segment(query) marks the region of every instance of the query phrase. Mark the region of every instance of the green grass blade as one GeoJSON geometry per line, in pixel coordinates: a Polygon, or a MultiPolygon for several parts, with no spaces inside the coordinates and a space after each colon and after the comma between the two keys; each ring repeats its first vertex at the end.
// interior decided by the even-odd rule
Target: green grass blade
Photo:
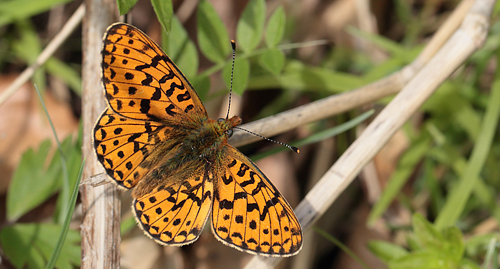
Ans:
{"type": "Polygon", "coordinates": [[[346,29],[347,32],[352,35],[370,42],[375,45],[384,50],[394,55],[403,55],[407,54],[406,49],[400,44],[382,36],[365,32],[349,25],[346,29]]]}
{"type": "Polygon", "coordinates": [[[380,198],[376,203],[370,213],[367,222],[369,226],[374,225],[375,221],[382,215],[396,196],[400,193],[401,189],[407,181],[417,166],[428,151],[431,145],[431,140],[429,136],[423,135],[418,141],[417,141],[405,152],[401,158],[396,171],[391,176],[380,198]]]}
{"type": "Polygon", "coordinates": [[[122,221],[120,227],[120,233],[122,236],[129,232],[134,228],[137,227],[137,223],[135,217],[133,216],[131,216],[123,220],[122,221]]]}
{"type": "Polygon", "coordinates": [[[338,247],[348,255],[360,265],[364,268],[370,268],[367,264],[363,262],[360,258],[345,245],[341,242],[326,232],[317,227],[313,227],[314,231],[316,232],[331,242],[338,247]]]}
{"type": "MultiPolygon", "coordinates": [[[[40,92],[35,84],[36,90],[43,108],[49,122],[60,153],[61,157],[61,164],[63,172],[63,179],[62,190],[61,194],[63,201],[69,201],[69,180],[66,160],[61,144],[59,140],[52,121],[49,114],[42,97],[40,92]]],[[[67,212],[68,204],[63,202],[61,205],[61,212],[67,212]]],[[[63,220],[61,214],[58,218],[58,223],[62,224],[63,220]]]]}
{"type": "Polygon", "coordinates": [[[486,269],[490,268],[494,268],[496,267],[491,267],[492,261],[495,253],[496,248],[497,240],[496,238],[492,238],[489,243],[488,246],[487,251],[482,268],[486,269]]]}
{"type": "Polygon", "coordinates": [[[466,167],[464,174],[460,179],[458,185],[449,196],[443,208],[437,218],[435,224],[438,229],[442,229],[449,226],[454,225],[459,218],[465,207],[467,201],[479,178],[479,175],[484,165],[492,144],[494,134],[497,127],[500,113],[500,69],[497,69],[496,79],[493,84],[486,112],[481,127],[478,138],[466,167]]]}
{"type": "Polygon", "coordinates": [[[85,158],[82,162],[76,182],[71,196],[71,200],[67,202],[69,206],[70,205],[64,218],[63,228],[60,234],[55,248],[50,259],[45,268],[48,269],[54,268],[54,267],[59,256],[66,238],[69,229],[69,225],[72,217],[76,202],[78,194],[80,182],[85,162],[85,158]]]}
{"type": "MultiPolygon", "coordinates": [[[[334,136],[338,134],[346,131],[358,125],[369,117],[374,113],[374,110],[370,110],[355,118],[345,123],[319,132],[304,139],[294,142],[296,143],[291,143],[292,146],[299,147],[310,144],[315,143],[334,136]]],[[[271,150],[258,154],[252,155],[251,159],[255,161],[277,153],[289,149],[285,147],[278,147],[271,150]]]]}

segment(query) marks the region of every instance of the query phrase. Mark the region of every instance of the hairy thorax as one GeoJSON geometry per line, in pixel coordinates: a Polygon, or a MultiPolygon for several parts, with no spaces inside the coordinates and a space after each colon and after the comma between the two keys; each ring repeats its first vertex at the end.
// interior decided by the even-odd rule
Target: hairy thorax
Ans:
{"type": "Polygon", "coordinates": [[[221,119],[217,120],[207,119],[202,123],[200,128],[191,131],[187,135],[182,143],[181,150],[181,155],[188,156],[188,154],[192,158],[202,159],[208,162],[213,162],[217,152],[220,152],[221,148],[227,143],[227,139],[231,136],[233,127],[239,124],[242,120],[236,116],[230,119],[221,119]]]}
{"type": "Polygon", "coordinates": [[[193,174],[203,174],[203,170],[213,166],[218,160],[218,154],[222,154],[222,149],[227,143],[227,139],[232,135],[232,128],[240,123],[241,119],[236,116],[230,119],[221,119],[217,120],[207,119],[202,121],[198,128],[185,130],[176,133],[172,138],[165,141],[158,146],[158,150],[153,154],[148,157],[152,160],[146,165],[155,167],[145,176],[134,190],[133,197],[140,197],[146,193],[150,192],[157,187],[165,184],[164,179],[181,182],[193,174]],[[179,143],[171,143],[177,139],[179,143]]]}

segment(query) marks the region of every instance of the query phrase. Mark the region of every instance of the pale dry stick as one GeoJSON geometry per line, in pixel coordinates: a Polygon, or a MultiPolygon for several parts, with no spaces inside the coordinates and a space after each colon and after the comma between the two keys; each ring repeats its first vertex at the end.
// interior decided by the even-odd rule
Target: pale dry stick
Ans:
{"type": "MultiPolygon", "coordinates": [[[[88,178],[93,175],[104,172],[102,166],[97,160],[92,143],[92,130],[97,119],[107,106],[104,100],[100,69],[102,44],[102,37],[107,27],[118,19],[116,0],[85,0],[86,10],[87,10],[82,29],[83,43],[82,74],[82,100],[83,142],[82,153],[87,160],[82,178],[88,178]]],[[[120,211],[121,207],[120,192],[114,184],[106,184],[95,187],[88,185],[80,186],[82,204],[83,218],[81,226],[81,240],[82,258],[81,269],[106,268],[119,268],[120,257],[119,253],[120,241],[120,211]]]]}
{"type": "Polygon", "coordinates": [[[440,27],[429,42],[424,49],[419,55],[415,61],[426,63],[431,59],[442,46],[451,36],[455,31],[461,24],[465,16],[474,2],[474,0],[463,0],[455,9],[451,15],[447,19],[440,27]]]}
{"type": "Polygon", "coordinates": [[[11,96],[25,83],[31,78],[36,70],[47,61],[69,36],[76,28],[82,20],[85,13],[85,7],[82,3],[59,32],[39,55],[34,63],[24,70],[7,88],[0,96],[0,107],[11,96]]]}
{"type": "MultiPolygon", "coordinates": [[[[310,122],[329,117],[355,108],[367,103],[373,102],[383,97],[397,93],[415,73],[412,66],[407,66],[404,71],[395,73],[381,80],[355,90],[332,96],[274,115],[243,125],[240,127],[263,136],[268,137],[285,132],[292,129],[310,122]]],[[[240,130],[235,130],[233,137],[229,140],[230,144],[237,147],[263,139],[240,130]]]]}
{"type": "MultiPolygon", "coordinates": [[[[298,206],[295,211],[305,231],[326,211],[339,195],[352,181],[359,172],[385,144],[397,130],[401,127],[444,81],[453,72],[476,50],[484,44],[488,32],[489,18],[496,0],[477,0],[467,14],[461,26],[425,66],[382,111],[351,146],[347,150],[321,179],[298,206]]],[[[254,257],[245,268],[271,268],[279,262],[279,258],[254,257]]]]}
{"type": "MultiPolygon", "coordinates": [[[[378,100],[382,98],[396,93],[400,91],[430,59],[461,24],[465,15],[469,9],[474,0],[463,0],[443,25],[445,27],[438,30],[429,43],[415,61],[396,72],[380,80],[349,92],[331,96],[294,109],[290,110],[243,125],[240,127],[267,137],[288,131],[302,125],[332,116],[378,100]]],[[[234,146],[241,146],[263,139],[240,130],[235,130],[230,142],[234,146]]]]}

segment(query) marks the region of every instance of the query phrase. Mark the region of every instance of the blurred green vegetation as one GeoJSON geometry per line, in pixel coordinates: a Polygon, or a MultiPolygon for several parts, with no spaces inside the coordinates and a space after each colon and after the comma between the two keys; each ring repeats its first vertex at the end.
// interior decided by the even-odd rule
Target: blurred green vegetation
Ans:
{"type": "MultiPolygon", "coordinates": [[[[500,134],[499,130],[500,98],[500,74],[498,70],[500,38],[499,6],[497,3],[486,45],[477,52],[439,88],[421,108],[418,122],[407,123],[404,128],[409,144],[399,161],[379,199],[372,209],[367,222],[369,227],[382,217],[392,203],[398,203],[412,213],[427,212],[425,217],[417,213],[413,215],[411,227],[385,223],[394,232],[404,230],[408,235],[407,244],[399,245],[390,242],[374,241],[369,244],[370,250],[391,268],[498,268],[498,234],[478,235],[471,233],[478,224],[490,217],[500,221],[499,195],[500,191],[500,134]],[[421,207],[415,207],[413,202],[424,194],[429,200],[421,207]],[[410,186],[409,191],[402,191],[404,186],[410,186]]],[[[257,118],[272,115],[298,104],[300,98],[313,100],[354,89],[384,77],[410,63],[421,51],[428,35],[432,35],[436,29],[431,23],[445,16],[439,13],[434,1],[424,1],[416,12],[411,1],[394,0],[394,15],[403,35],[396,41],[382,35],[368,34],[352,27],[345,30],[351,35],[368,41],[387,54],[387,58],[381,63],[374,63],[368,55],[350,48],[339,46],[329,47],[326,55],[318,65],[311,65],[300,59],[294,50],[285,49],[292,41],[297,19],[287,16],[284,8],[280,6],[270,12],[266,20],[266,2],[262,0],[250,0],[236,26],[237,45],[238,49],[234,72],[233,91],[241,96],[246,91],[280,89],[277,97],[257,113],[257,118]]],[[[75,191],[81,163],[81,135],[76,139],[69,137],[62,142],[59,151],[47,140],[37,148],[26,151],[11,181],[7,196],[6,215],[9,225],[3,225],[0,236],[4,256],[17,268],[41,268],[46,266],[56,246],[54,239],[65,232],[63,224],[69,215],[60,209],[71,203],[66,191],[66,200],[59,201],[52,221],[41,223],[17,223],[18,219],[56,194],[62,192],[64,184],[75,191]]],[[[191,40],[186,29],[173,14],[172,2],[152,0],[152,4],[164,31],[162,37],[162,47],[189,79],[203,100],[209,100],[227,92],[230,84],[231,50],[228,31],[210,1],[200,0],[196,11],[197,42],[191,40]],[[217,89],[210,85],[210,76],[220,72],[226,84],[217,89]],[[201,73],[199,54],[213,64],[201,73]]],[[[71,1],[65,0],[18,0],[0,2],[0,34],[4,42],[0,42],[0,70],[4,73],[10,72],[10,68],[32,64],[47,42],[37,33],[32,17],[49,11],[54,7],[71,1]]],[[[81,94],[80,66],[53,57],[37,71],[31,81],[44,91],[47,85],[47,76],[59,77],[76,96],[81,94]]],[[[311,136],[298,142],[298,146],[322,140],[353,127],[368,116],[360,111],[352,111],[342,115],[310,124],[307,128],[311,136]],[[339,126],[331,127],[334,120],[339,126]]],[[[55,265],[59,268],[71,268],[79,265],[78,231],[70,229],[60,258],[55,265]]],[[[117,0],[121,14],[126,13],[136,4],[137,0],[117,0]]],[[[338,155],[344,151],[353,134],[348,132],[339,137],[338,155]]],[[[121,229],[124,234],[136,225],[127,219],[121,229]]],[[[377,105],[384,105],[389,100],[383,99],[377,105]]],[[[455,6],[457,1],[446,3],[455,6]]]]}

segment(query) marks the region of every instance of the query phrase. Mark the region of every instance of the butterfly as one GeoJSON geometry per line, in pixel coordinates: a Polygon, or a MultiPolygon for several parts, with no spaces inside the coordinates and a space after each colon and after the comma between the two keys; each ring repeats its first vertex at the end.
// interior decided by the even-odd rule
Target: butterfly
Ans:
{"type": "Polygon", "coordinates": [[[211,215],[211,226],[215,237],[223,243],[239,250],[255,254],[286,257],[297,254],[302,245],[302,232],[300,224],[288,202],[257,166],[247,157],[227,142],[233,128],[242,122],[238,115],[228,119],[210,119],[205,108],[193,87],[179,69],[157,44],[138,28],[124,23],[115,23],[108,28],[103,38],[102,61],[102,82],[108,107],[99,118],[93,130],[95,152],[109,177],[122,189],[133,189],[132,209],[139,225],[150,238],[163,245],[180,246],[194,242],[200,235],[207,220],[211,215]]]}

